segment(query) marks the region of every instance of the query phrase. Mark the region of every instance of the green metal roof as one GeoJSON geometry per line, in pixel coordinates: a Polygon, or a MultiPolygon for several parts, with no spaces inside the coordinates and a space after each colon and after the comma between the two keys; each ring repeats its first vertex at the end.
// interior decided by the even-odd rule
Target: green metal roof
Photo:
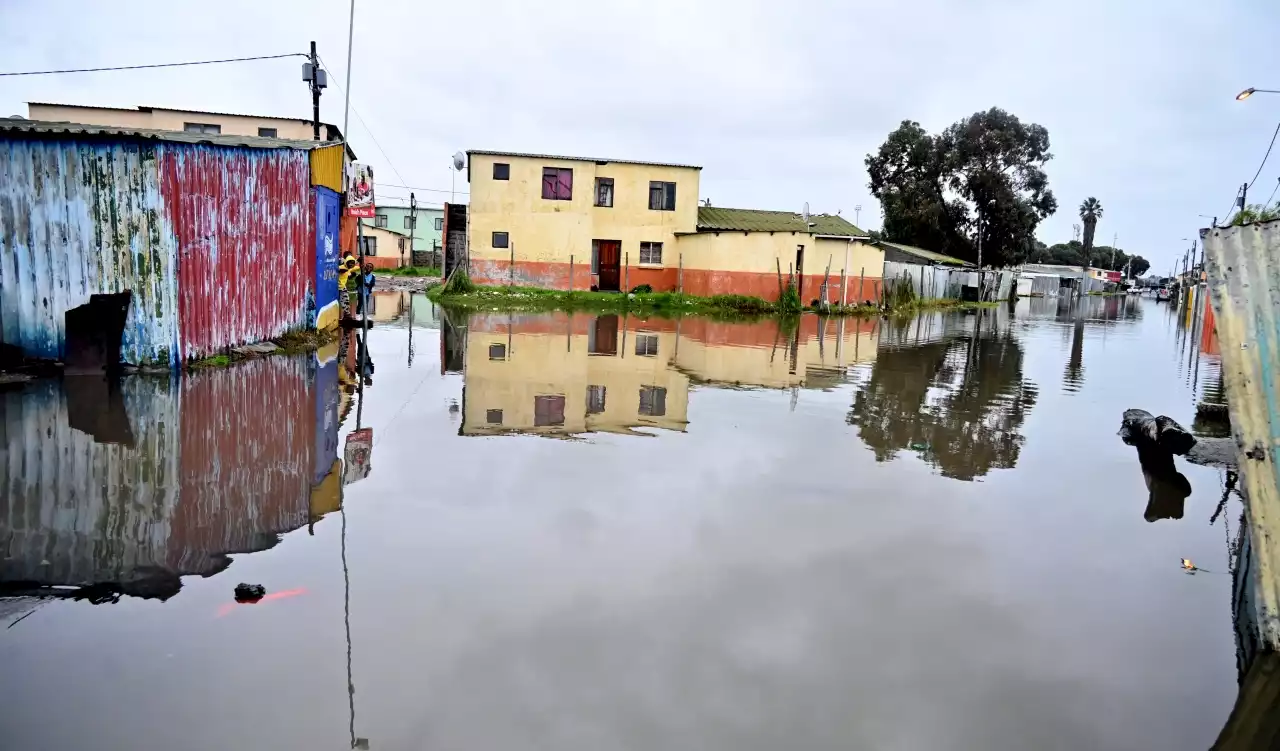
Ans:
{"type": "Polygon", "coordinates": [[[879,245],[893,248],[905,253],[936,263],[947,264],[961,266],[973,266],[974,264],[951,256],[900,243],[881,241],[879,245]]]}
{"type": "Polygon", "coordinates": [[[810,216],[811,227],[805,227],[800,213],[785,211],[774,211],[698,206],[697,230],[702,231],[792,232],[810,232],[814,234],[847,237],[867,237],[865,232],[838,215],[814,214],[810,216]]]}

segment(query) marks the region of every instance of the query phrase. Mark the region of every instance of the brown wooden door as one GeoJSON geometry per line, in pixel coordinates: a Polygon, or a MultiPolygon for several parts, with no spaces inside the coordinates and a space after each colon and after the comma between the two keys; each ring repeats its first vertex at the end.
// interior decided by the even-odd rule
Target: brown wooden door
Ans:
{"type": "Polygon", "coordinates": [[[601,240],[596,241],[598,252],[598,272],[599,278],[598,289],[602,291],[620,291],[620,285],[621,245],[619,241],[601,240]]]}

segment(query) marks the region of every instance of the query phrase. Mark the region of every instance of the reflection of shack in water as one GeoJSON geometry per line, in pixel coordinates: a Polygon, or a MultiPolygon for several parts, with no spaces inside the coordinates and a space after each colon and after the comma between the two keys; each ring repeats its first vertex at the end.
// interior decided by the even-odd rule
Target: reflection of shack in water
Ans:
{"type": "Polygon", "coordinates": [[[719,322],[698,318],[675,320],[611,314],[476,314],[445,319],[442,342],[446,370],[465,372],[463,435],[483,435],[516,432],[557,435],[591,432],[629,432],[643,426],[685,430],[691,381],[739,386],[789,387],[794,386],[827,387],[844,381],[846,365],[875,358],[877,322],[802,317],[795,327],[782,327],[773,319],[750,323],[719,322]]]}
{"type": "Polygon", "coordinates": [[[183,574],[213,575],[230,565],[228,554],[260,551],[276,545],[280,536],[340,507],[337,461],[337,361],[319,367],[312,358],[271,357],[228,368],[193,373],[180,379],[132,376],[118,383],[127,423],[111,431],[131,433],[132,445],[105,442],[71,426],[76,397],[57,380],[46,380],[0,395],[0,587],[0,593],[46,593],[50,586],[93,587],[103,592],[167,598],[178,592],[183,574]]]}

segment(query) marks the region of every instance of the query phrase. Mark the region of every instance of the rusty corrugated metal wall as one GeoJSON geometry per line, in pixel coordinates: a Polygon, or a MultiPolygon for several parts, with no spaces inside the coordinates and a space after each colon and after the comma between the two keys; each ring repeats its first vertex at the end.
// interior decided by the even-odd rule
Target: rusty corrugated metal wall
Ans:
{"type": "Polygon", "coordinates": [[[121,353],[126,362],[170,364],[214,354],[229,346],[271,338],[307,326],[307,301],[314,270],[315,227],[308,153],[300,150],[234,148],[174,143],[109,143],[66,140],[5,138],[0,145],[0,251],[0,340],[40,357],[62,358],[66,341],[65,312],[86,303],[92,293],[134,292],[121,353]]]}
{"type": "Polygon", "coordinates": [[[176,286],[178,309],[177,345],[180,358],[187,360],[213,355],[230,345],[263,340],[307,326],[307,297],[314,269],[314,225],[307,152],[290,150],[237,149],[166,144],[159,152],[162,204],[178,249],[176,286]]]}
{"type": "Polygon", "coordinates": [[[65,311],[87,303],[91,294],[133,290],[134,296],[124,334],[122,357],[129,362],[173,362],[177,324],[175,281],[176,238],[165,227],[155,144],[91,144],[66,141],[0,140],[0,239],[0,340],[40,357],[60,358],[65,341],[65,311]]]}
{"type": "Polygon", "coordinates": [[[1259,631],[1267,649],[1280,649],[1280,261],[1280,220],[1257,224],[1200,230],[1206,257],[1208,282],[1221,353],[1222,369],[1234,438],[1237,444],[1253,546],[1259,631]]]}

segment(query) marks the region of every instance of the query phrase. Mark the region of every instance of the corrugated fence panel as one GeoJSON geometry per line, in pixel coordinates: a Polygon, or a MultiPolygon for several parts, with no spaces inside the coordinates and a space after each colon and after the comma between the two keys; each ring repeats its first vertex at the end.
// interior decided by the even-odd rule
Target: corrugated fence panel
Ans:
{"type": "Polygon", "coordinates": [[[1240,467],[1245,486],[1256,568],[1258,620],[1262,638],[1268,648],[1280,650],[1280,428],[1280,221],[1200,231],[1206,254],[1207,272],[1220,347],[1233,433],[1240,451],[1240,467]]]}
{"type": "Polygon", "coordinates": [[[65,311],[87,303],[91,294],[132,290],[134,297],[124,332],[122,355],[128,362],[174,362],[177,321],[173,274],[177,247],[162,215],[155,146],[148,144],[107,144],[7,139],[0,142],[0,240],[0,340],[40,357],[61,358],[65,353],[65,311]]]}
{"type": "Polygon", "coordinates": [[[178,243],[178,349],[183,360],[214,355],[229,346],[268,339],[307,326],[307,297],[314,271],[314,217],[307,152],[164,144],[158,147],[163,205],[178,243]]]}
{"type": "Polygon", "coordinates": [[[338,193],[343,193],[343,180],[345,148],[344,144],[331,145],[310,150],[311,185],[316,186],[322,186],[338,193]]]}
{"type": "MultiPolygon", "coordinates": [[[[58,380],[44,380],[0,395],[0,541],[6,553],[0,557],[0,581],[77,586],[98,583],[127,584],[168,574],[176,586],[177,571],[165,571],[170,523],[178,502],[177,391],[168,379],[132,378],[121,381],[122,400],[130,417],[133,445],[97,443],[91,435],[71,427],[66,399],[58,380]]],[[[88,403],[91,412],[100,404],[88,403]]]]}

